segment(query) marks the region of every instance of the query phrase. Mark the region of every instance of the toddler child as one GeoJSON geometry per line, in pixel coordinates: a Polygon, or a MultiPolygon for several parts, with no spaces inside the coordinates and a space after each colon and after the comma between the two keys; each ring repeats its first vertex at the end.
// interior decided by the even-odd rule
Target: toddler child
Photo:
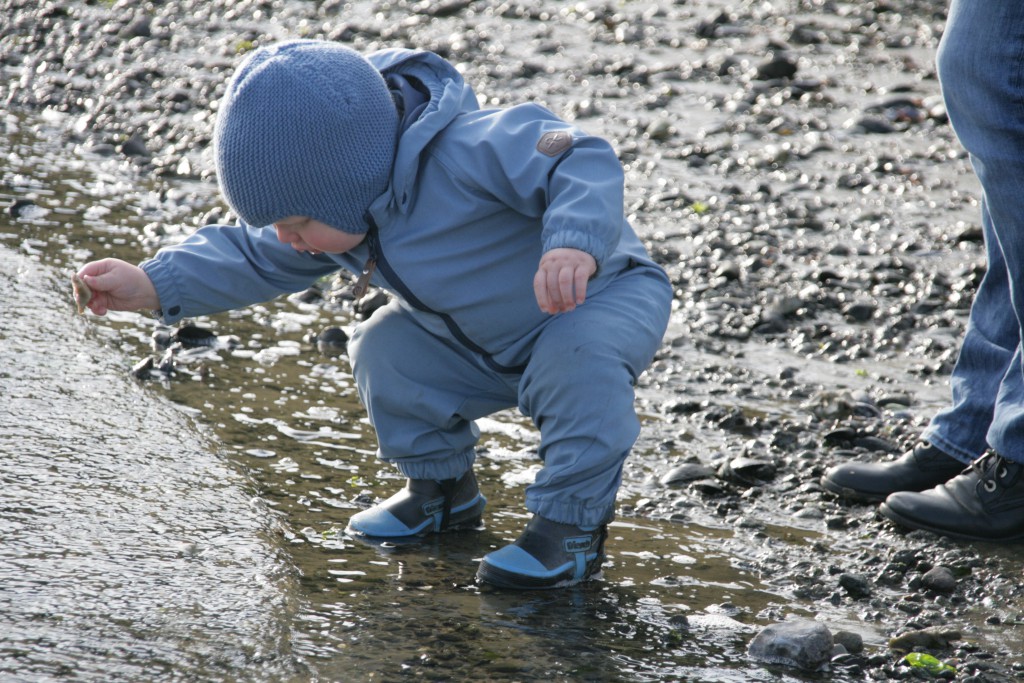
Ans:
{"type": "Polygon", "coordinates": [[[335,42],[295,40],[256,50],[237,69],[220,104],[213,138],[219,190],[241,224],[205,226],[178,245],[163,248],[138,267],[113,258],[88,263],[77,274],[92,291],[91,311],[155,309],[164,322],[241,307],[302,289],[342,267],[360,275],[357,290],[372,282],[395,297],[356,328],[349,347],[353,376],[378,438],[379,455],[408,478],[402,491],[351,518],[348,532],[385,540],[478,526],[486,502],[472,470],[479,433],[473,420],[515,405],[538,426],[543,467],[524,495],[532,516],[518,540],[483,557],[477,576],[481,582],[520,590],[577,584],[598,574],[624,462],[639,433],[633,385],[657,352],[668,320],[672,291],[666,275],[650,258],[624,217],[622,167],[608,142],[585,134],[536,104],[483,110],[455,67],[430,52],[394,48],[364,56],[335,42]]]}

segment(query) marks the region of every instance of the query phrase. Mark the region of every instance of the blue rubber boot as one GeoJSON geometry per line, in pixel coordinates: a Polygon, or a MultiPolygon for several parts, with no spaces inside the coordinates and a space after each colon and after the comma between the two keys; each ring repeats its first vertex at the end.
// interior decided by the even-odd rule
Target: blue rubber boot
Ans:
{"type": "Polygon", "coordinates": [[[589,529],[551,521],[535,515],[530,521],[522,534],[514,543],[486,555],[481,562],[476,580],[498,587],[525,590],[558,588],[574,585],[598,576],[604,557],[604,542],[607,536],[607,526],[602,525],[589,529]]]}
{"type": "Polygon", "coordinates": [[[406,487],[386,500],[373,507],[358,513],[350,519],[347,531],[358,535],[379,538],[410,538],[422,536],[432,533],[479,527],[486,500],[480,493],[474,473],[470,470],[459,478],[439,481],[408,479],[406,487]]]}

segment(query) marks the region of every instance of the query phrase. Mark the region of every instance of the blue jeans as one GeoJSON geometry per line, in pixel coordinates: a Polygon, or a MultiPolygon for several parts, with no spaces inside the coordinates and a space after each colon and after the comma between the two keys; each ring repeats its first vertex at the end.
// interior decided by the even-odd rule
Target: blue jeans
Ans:
{"type": "Polygon", "coordinates": [[[1024,358],[1022,354],[1024,311],[1024,3],[1020,0],[951,0],[946,29],[938,50],[938,73],[950,120],[960,141],[968,153],[982,189],[981,215],[988,269],[973,302],[965,336],[951,379],[953,405],[934,416],[924,436],[943,451],[967,463],[990,447],[1008,459],[1024,463],[1024,358]]]}

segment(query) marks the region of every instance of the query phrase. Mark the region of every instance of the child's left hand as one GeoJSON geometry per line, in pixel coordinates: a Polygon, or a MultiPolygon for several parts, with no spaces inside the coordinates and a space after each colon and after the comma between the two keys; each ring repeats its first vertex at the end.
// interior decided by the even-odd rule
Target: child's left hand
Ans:
{"type": "Polygon", "coordinates": [[[541,258],[538,270],[534,278],[534,288],[537,301],[541,311],[552,314],[572,311],[585,301],[587,282],[596,271],[597,267],[595,259],[588,253],[573,248],[556,248],[545,253],[541,258]]]}

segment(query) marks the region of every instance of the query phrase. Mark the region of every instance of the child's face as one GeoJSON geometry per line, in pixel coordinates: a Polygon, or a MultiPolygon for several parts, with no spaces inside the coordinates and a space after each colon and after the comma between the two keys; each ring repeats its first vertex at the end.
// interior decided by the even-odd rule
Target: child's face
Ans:
{"type": "Polygon", "coordinates": [[[307,252],[314,254],[325,253],[344,253],[358,245],[365,239],[365,234],[352,234],[343,232],[316,220],[300,216],[292,216],[280,220],[274,223],[278,238],[283,243],[290,244],[295,250],[307,252]]]}

